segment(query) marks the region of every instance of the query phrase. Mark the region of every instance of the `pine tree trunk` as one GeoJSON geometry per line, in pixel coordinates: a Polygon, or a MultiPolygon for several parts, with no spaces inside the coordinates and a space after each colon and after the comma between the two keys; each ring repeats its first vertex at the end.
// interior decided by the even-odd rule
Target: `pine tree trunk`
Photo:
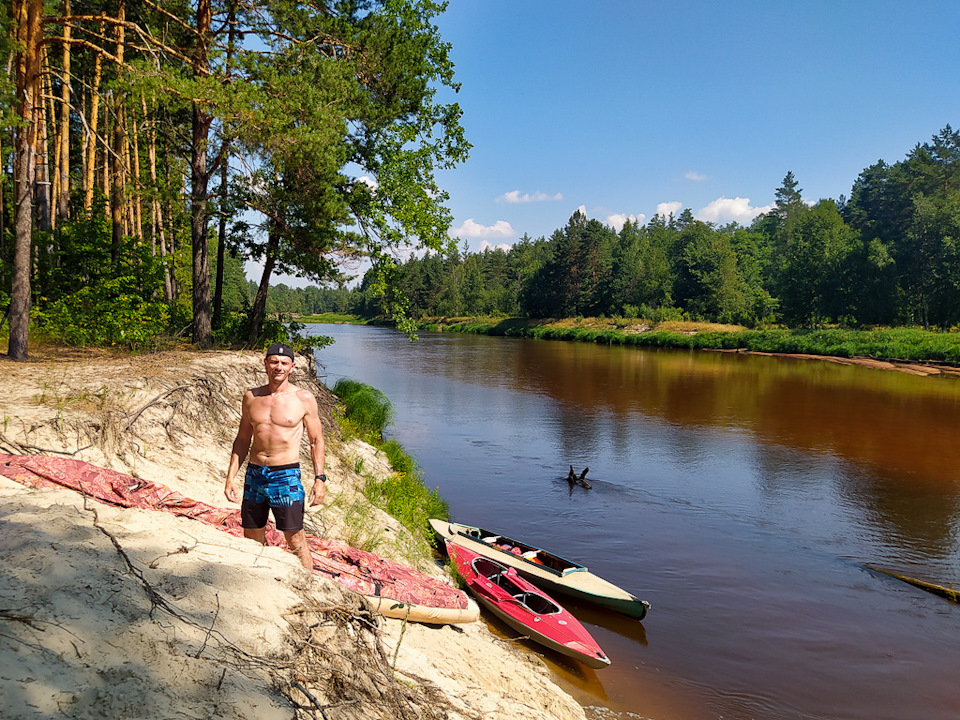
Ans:
{"type": "MultiPolygon", "coordinates": [[[[110,203],[112,232],[111,259],[115,266],[118,262],[123,236],[123,199],[125,179],[123,169],[124,125],[124,107],[121,93],[114,92],[114,109],[111,166],[112,183],[110,185],[110,203]]],[[[124,59],[125,31],[123,24],[116,24],[116,45],[115,53],[121,67],[124,59]]],[[[122,23],[125,19],[125,1],[121,0],[117,12],[117,17],[122,23]]]]}
{"type": "Polygon", "coordinates": [[[51,96],[48,83],[49,75],[49,67],[45,50],[41,47],[39,60],[40,64],[40,80],[39,85],[40,91],[37,104],[38,113],[37,120],[37,143],[34,212],[36,219],[38,230],[48,232],[52,230],[51,207],[50,201],[51,193],[49,161],[49,150],[50,144],[48,135],[50,108],[43,98],[51,96]]]}
{"type": "MultiPolygon", "coordinates": [[[[226,227],[227,221],[225,209],[221,206],[219,217],[217,255],[217,267],[215,285],[213,311],[213,327],[219,327],[221,322],[226,236],[226,227]]],[[[224,157],[221,167],[221,181],[220,194],[221,204],[225,203],[228,193],[228,164],[224,157]]]]}
{"type": "MultiPolygon", "coordinates": [[[[217,270],[215,282],[213,313],[213,327],[220,327],[222,313],[223,285],[226,238],[226,220],[225,204],[229,195],[228,180],[228,146],[225,140],[221,153],[221,164],[220,206],[218,235],[217,258],[217,270]]],[[[227,83],[231,80],[232,60],[235,42],[236,12],[235,3],[230,2],[227,23],[229,28],[226,61],[226,71],[227,83]]]]}
{"type": "MultiPolygon", "coordinates": [[[[191,160],[191,235],[193,262],[193,341],[201,347],[209,347],[212,343],[211,303],[207,234],[209,173],[207,166],[207,146],[212,119],[199,102],[194,102],[193,109],[191,160]]],[[[199,76],[208,72],[208,45],[210,41],[211,13],[211,0],[199,0],[197,11],[197,44],[194,60],[194,75],[199,76]]]]}
{"type": "Polygon", "coordinates": [[[8,356],[15,360],[27,359],[30,305],[32,219],[33,207],[32,199],[36,165],[37,105],[40,101],[40,47],[43,0],[15,0],[13,16],[16,27],[16,36],[21,48],[17,58],[17,74],[16,83],[18,114],[24,124],[17,129],[15,143],[16,164],[15,171],[15,243],[13,263],[13,278],[9,311],[10,325],[8,356]]]}
{"type": "Polygon", "coordinates": [[[51,222],[52,227],[56,229],[59,220],[58,207],[60,192],[61,172],[60,168],[61,160],[60,148],[61,144],[60,129],[62,125],[55,119],[58,117],[52,89],[52,79],[50,82],[49,95],[50,109],[49,113],[50,123],[50,133],[52,137],[52,155],[53,165],[51,179],[51,201],[52,205],[51,222]]]}
{"type": "Polygon", "coordinates": [[[143,184],[141,179],[139,133],[135,117],[131,125],[132,148],[128,146],[128,156],[130,163],[128,173],[133,183],[134,191],[131,204],[131,222],[133,226],[133,234],[141,244],[143,240],[143,225],[142,192],[143,184]]]}
{"type": "MultiPolygon", "coordinates": [[[[69,186],[70,168],[69,152],[70,148],[70,114],[71,92],[71,50],[70,46],[71,28],[69,24],[65,24],[63,32],[64,39],[62,61],[62,87],[60,113],[60,123],[58,163],[59,172],[58,193],[56,197],[56,217],[60,220],[65,220],[69,218],[69,204],[70,190],[69,186]]],[[[63,9],[64,16],[69,17],[70,13],[70,0],[64,0],[63,9]]]]}
{"type": "MultiPolygon", "coordinates": [[[[104,200],[104,211],[106,216],[110,216],[110,189],[112,185],[111,176],[111,163],[110,146],[106,141],[106,139],[112,131],[111,122],[112,118],[106,114],[104,118],[102,156],[100,164],[100,187],[104,200]]],[[[108,90],[104,101],[104,108],[109,107],[109,103],[112,102],[112,91],[108,90]]]]}
{"type": "Polygon", "coordinates": [[[274,222],[271,220],[269,232],[263,272],[256,296],[251,310],[250,325],[248,337],[248,342],[251,347],[255,346],[261,332],[264,319],[270,279],[275,265],[275,257],[279,244],[279,233],[274,222]]]}
{"type": "MultiPolygon", "coordinates": [[[[89,140],[87,151],[86,173],[84,179],[84,212],[89,215],[92,211],[94,189],[97,164],[96,160],[97,156],[96,150],[98,141],[99,123],[99,89],[102,76],[102,57],[97,52],[94,62],[94,72],[91,90],[91,104],[89,120],[89,140]]],[[[102,22],[100,28],[100,35],[104,30],[102,22]]]]}
{"type": "Polygon", "coordinates": [[[161,224],[161,253],[169,258],[169,263],[166,263],[165,283],[165,291],[169,291],[171,301],[178,297],[179,291],[175,270],[176,260],[176,246],[173,219],[173,202],[169,194],[169,189],[171,184],[169,158],[165,153],[165,185],[167,189],[166,209],[167,235],[169,239],[168,249],[164,250],[164,241],[163,228],[161,224]],[[166,287],[169,283],[169,288],[166,287]]]}
{"type": "MultiPolygon", "coordinates": [[[[159,197],[154,194],[151,205],[151,233],[152,253],[156,255],[158,247],[163,267],[164,291],[165,300],[169,303],[173,301],[174,293],[172,277],[173,269],[173,258],[168,256],[162,208],[159,197]]],[[[148,168],[151,186],[156,192],[158,188],[156,160],[156,131],[151,127],[147,134],[148,168]]],[[[147,108],[145,99],[141,98],[144,117],[147,117],[147,108]]]]}
{"type": "MultiPolygon", "coordinates": [[[[7,257],[5,241],[6,233],[6,225],[5,221],[6,217],[5,208],[3,187],[5,183],[0,181],[0,257],[7,257]]],[[[0,173],[5,175],[6,169],[5,161],[0,160],[0,173]]],[[[0,281],[5,287],[7,278],[5,273],[0,272],[0,281]]],[[[0,140],[0,159],[5,157],[2,150],[2,140],[0,140]]],[[[4,317],[0,322],[0,329],[2,329],[6,316],[5,314],[4,317]]]]}

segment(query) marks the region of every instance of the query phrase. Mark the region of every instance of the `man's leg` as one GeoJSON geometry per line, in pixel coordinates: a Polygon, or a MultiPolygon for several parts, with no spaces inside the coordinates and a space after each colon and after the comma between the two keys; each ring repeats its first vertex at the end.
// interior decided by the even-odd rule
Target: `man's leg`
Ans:
{"type": "Polygon", "coordinates": [[[284,531],[286,542],[291,552],[298,557],[306,569],[312,571],[313,569],[313,562],[311,553],[306,539],[306,535],[303,529],[295,532],[288,532],[284,531]]]}
{"type": "Polygon", "coordinates": [[[259,542],[263,545],[267,544],[265,536],[265,526],[260,528],[244,528],[244,537],[257,540],[259,542]]]}
{"type": "Polygon", "coordinates": [[[255,464],[249,464],[245,476],[243,496],[240,512],[244,537],[256,540],[263,545],[267,545],[265,531],[269,515],[269,500],[264,491],[265,473],[267,469],[255,464]]]}

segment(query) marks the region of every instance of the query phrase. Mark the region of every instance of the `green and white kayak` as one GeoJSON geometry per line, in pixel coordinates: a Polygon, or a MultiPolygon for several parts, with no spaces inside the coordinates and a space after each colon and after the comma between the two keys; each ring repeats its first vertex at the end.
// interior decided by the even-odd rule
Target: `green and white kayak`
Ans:
{"type": "Polygon", "coordinates": [[[551,592],[568,595],[615,611],[642,621],[651,605],[619,587],[590,572],[585,566],[561,557],[543,549],[482,528],[431,518],[430,524],[438,535],[445,540],[514,568],[525,578],[551,592]]]}

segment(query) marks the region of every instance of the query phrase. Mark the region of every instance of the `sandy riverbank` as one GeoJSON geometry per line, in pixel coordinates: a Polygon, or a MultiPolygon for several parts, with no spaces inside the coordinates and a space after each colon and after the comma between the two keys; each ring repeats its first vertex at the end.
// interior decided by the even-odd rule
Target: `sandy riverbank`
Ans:
{"type": "MultiPolygon", "coordinates": [[[[483,621],[455,627],[408,624],[369,615],[361,599],[333,582],[305,572],[293,556],[185,519],[150,511],[107,507],[67,490],[35,491],[0,478],[0,687],[5,717],[138,718],[172,717],[287,718],[419,718],[584,719],[584,709],[555,685],[541,660],[490,633],[483,621]]],[[[0,358],[0,453],[43,454],[76,458],[169,486],[193,499],[229,507],[222,494],[223,475],[237,424],[242,390],[264,382],[259,354],[234,352],[171,353],[134,357],[45,358],[21,364],[0,358]]],[[[328,500],[309,516],[308,532],[369,547],[439,578],[446,574],[390,517],[365,505],[357,491],[364,473],[389,473],[388,464],[367,444],[339,439],[332,418],[333,398],[304,372],[294,382],[311,388],[319,398],[328,440],[328,500]]]]}

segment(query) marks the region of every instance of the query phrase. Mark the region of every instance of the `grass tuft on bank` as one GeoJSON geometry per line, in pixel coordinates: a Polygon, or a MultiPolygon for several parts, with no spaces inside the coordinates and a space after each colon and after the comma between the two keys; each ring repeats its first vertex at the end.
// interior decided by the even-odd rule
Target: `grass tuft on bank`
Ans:
{"type": "Polygon", "coordinates": [[[384,440],[383,432],[393,419],[393,406],[383,392],[366,384],[354,380],[339,379],[331,390],[343,401],[343,415],[340,428],[348,435],[354,435],[376,447],[385,454],[395,472],[389,477],[379,479],[369,475],[365,476],[364,496],[374,505],[383,509],[413,533],[426,539],[433,536],[428,521],[431,517],[449,518],[449,508],[437,489],[430,490],[422,483],[422,473],[414,460],[395,439],[384,440]]]}

